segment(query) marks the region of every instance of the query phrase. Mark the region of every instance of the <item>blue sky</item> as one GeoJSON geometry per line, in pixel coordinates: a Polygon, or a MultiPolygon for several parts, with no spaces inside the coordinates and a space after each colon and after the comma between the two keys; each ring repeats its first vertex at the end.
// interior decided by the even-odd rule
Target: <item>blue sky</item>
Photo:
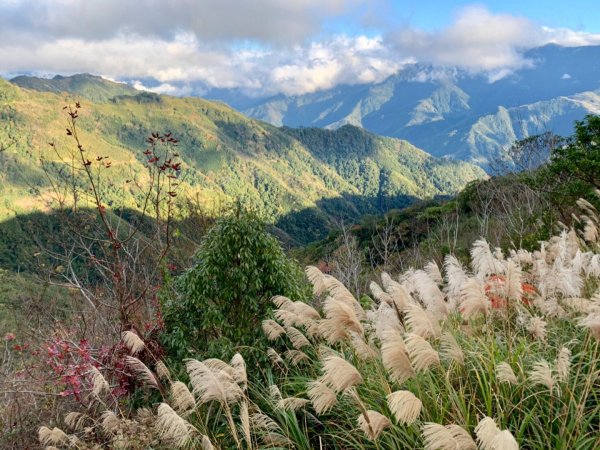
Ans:
{"type": "Polygon", "coordinates": [[[8,77],[23,73],[45,75],[88,72],[131,83],[140,88],[176,95],[200,94],[211,88],[238,88],[250,95],[303,94],[346,84],[378,82],[401,70],[406,64],[420,62],[439,67],[453,66],[469,72],[485,74],[491,82],[535,63],[524,56],[526,49],[550,43],[569,46],[600,45],[600,9],[591,1],[576,0],[564,1],[513,0],[474,2],[457,1],[323,0],[0,0],[0,75],[8,77]]]}

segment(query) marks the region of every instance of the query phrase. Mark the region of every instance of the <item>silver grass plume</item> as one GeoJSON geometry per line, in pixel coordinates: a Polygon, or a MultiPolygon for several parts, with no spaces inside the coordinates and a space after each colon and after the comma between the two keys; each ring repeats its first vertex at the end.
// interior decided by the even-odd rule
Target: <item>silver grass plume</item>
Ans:
{"type": "Polygon", "coordinates": [[[195,399],[193,395],[188,388],[187,385],[180,381],[176,381],[171,384],[171,394],[173,405],[177,411],[183,413],[187,412],[191,410],[195,407],[195,399]]]}
{"type": "Polygon", "coordinates": [[[458,444],[454,438],[450,430],[444,426],[436,423],[426,422],[421,428],[423,437],[425,450],[458,450],[458,444]]]}
{"type": "Polygon", "coordinates": [[[405,323],[411,332],[425,338],[432,337],[439,337],[441,333],[441,329],[437,320],[428,311],[423,309],[419,304],[411,304],[406,309],[405,323]]]}
{"type": "Polygon", "coordinates": [[[364,335],[364,329],[359,320],[353,307],[345,302],[336,299],[332,297],[328,297],[325,302],[323,309],[327,318],[321,321],[320,329],[323,336],[329,343],[335,343],[348,337],[348,332],[352,331],[360,335],[364,335]]]}
{"type": "Polygon", "coordinates": [[[244,394],[242,390],[233,377],[227,370],[212,369],[204,363],[193,359],[190,359],[186,361],[186,368],[193,388],[192,392],[197,396],[200,404],[203,404],[212,401],[216,401],[224,405],[236,402],[242,398],[244,394]]]}
{"type": "Polygon", "coordinates": [[[403,340],[401,336],[397,331],[391,330],[385,332],[382,340],[381,351],[383,364],[393,379],[400,384],[412,377],[415,373],[410,360],[403,340]]]}
{"type": "Polygon", "coordinates": [[[310,342],[299,330],[294,327],[287,327],[286,333],[292,344],[292,346],[298,350],[300,350],[305,347],[311,346],[310,342]]]}
{"type": "Polygon", "coordinates": [[[547,323],[542,317],[534,316],[530,319],[528,326],[528,331],[533,338],[540,341],[545,342],[547,333],[546,328],[547,323]]]}
{"type": "Polygon", "coordinates": [[[445,289],[449,302],[449,309],[455,309],[460,301],[460,293],[462,284],[468,277],[463,266],[454,255],[448,254],[444,260],[444,268],[446,283],[445,289]]]}
{"type": "Polygon", "coordinates": [[[369,285],[369,288],[373,296],[377,301],[381,303],[383,302],[391,306],[394,304],[394,300],[391,295],[384,291],[376,282],[372,281],[369,285]]]}
{"type": "Polygon", "coordinates": [[[162,440],[177,448],[181,448],[185,446],[191,441],[193,428],[186,420],[181,417],[166,403],[161,403],[158,407],[157,418],[155,426],[158,433],[161,439],[162,440]]]}
{"type": "Polygon", "coordinates": [[[321,380],[331,387],[335,392],[339,393],[347,390],[356,385],[361,383],[363,379],[360,373],[353,365],[341,357],[334,355],[330,355],[324,358],[322,367],[323,373],[321,380]]]}
{"type": "Polygon", "coordinates": [[[272,348],[268,348],[267,351],[267,355],[269,359],[273,365],[279,366],[284,364],[284,361],[278,353],[272,348]]]}
{"type": "Polygon", "coordinates": [[[488,313],[490,304],[485,292],[483,284],[475,278],[470,278],[464,282],[461,288],[461,297],[460,310],[462,315],[467,319],[469,319],[479,314],[487,315],[488,313]]]}
{"type": "Polygon", "coordinates": [[[469,433],[465,429],[458,425],[454,424],[450,424],[445,427],[450,433],[456,442],[457,444],[457,449],[464,450],[477,450],[477,446],[475,442],[469,433]]]}
{"type": "Polygon", "coordinates": [[[287,411],[296,411],[306,406],[310,401],[306,399],[295,397],[284,398],[280,399],[277,403],[277,408],[287,411]]]}
{"type": "Polygon", "coordinates": [[[406,306],[414,302],[409,293],[401,284],[393,280],[388,273],[382,271],[381,278],[383,287],[385,290],[392,298],[397,310],[401,312],[406,308],[406,306]]]}
{"type": "Polygon", "coordinates": [[[324,278],[324,274],[316,267],[312,266],[306,266],[305,271],[307,277],[313,286],[313,292],[315,296],[319,296],[326,292],[326,287],[324,278]]]}
{"type": "Polygon", "coordinates": [[[595,338],[600,340],[600,312],[595,313],[590,313],[585,317],[580,319],[578,323],[579,327],[587,328],[590,332],[595,338]]]}
{"type": "Polygon", "coordinates": [[[496,376],[499,382],[504,383],[514,384],[518,384],[517,378],[511,366],[506,362],[501,362],[496,368],[496,376]]]}
{"type": "Polygon", "coordinates": [[[387,396],[387,403],[389,408],[398,422],[402,424],[409,425],[415,422],[420,414],[422,406],[422,402],[412,393],[409,391],[401,391],[403,390],[393,392],[387,396]]]}
{"type": "Polygon", "coordinates": [[[368,410],[360,414],[357,421],[360,428],[371,441],[377,440],[383,430],[389,427],[391,424],[390,420],[385,416],[378,412],[373,410],[368,410]]]}
{"type": "Polygon", "coordinates": [[[105,432],[109,434],[115,434],[119,431],[121,424],[121,420],[116,416],[114,412],[107,410],[101,416],[102,423],[102,427],[105,432]]]}
{"type": "Polygon", "coordinates": [[[428,341],[427,341],[420,336],[412,333],[405,334],[405,344],[412,361],[413,367],[418,371],[424,371],[429,369],[433,365],[438,365],[440,362],[439,355],[431,346],[428,341]]]}
{"type": "Polygon", "coordinates": [[[378,354],[377,349],[372,346],[370,342],[365,342],[362,336],[352,332],[350,335],[350,341],[353,349],[357,357],[364,361],[373,360],[377,358],[378,354]]]}
{"type": "Polygon", "coordinates": [[[240,403],[240,409],[239,413],[240,419],[240,427],[248,448],[249,449],[253,448],[251,432],[251,421],[250,417],[248,404],[245,400],[240,403]]]}
{"type": "Polygon", "coordinates": [[[563,382],[567,381],[570,372],[571,358],[571,350],[565,347],[562,347],[559,352],[555,364],[557,375],[557,379],[559,382],[563,382]]]}
{"type": "Polygon", "coordinates": [[[240,353],[236,353],[230,361],[230,365],[232,369],[232,374],[233,378],[237,384],[241,387],[243,391],[246,391],[248,382],[247,378],[246,365],[244,359],[240,353]]]}
{"type": "Polygon", "coordinates": [[[522,279],[522,271],[521,267],[511,260],[507,260],[505,264],[505,270],[504,293],[505,298],[512,300],[520,300],[523,294],[522,279]]]}
{"type": "Polygon", "coordinates": [[[497,426],[495,422],[492,418],[486,416],[481,420],[479,422],[475,429],[475,431],[477,438],[477,442],[481,450],[495,450],[493,443],[494,439],[501,431],[497,426]]]}
{"type": "Polygon", "coordinates": [[[76,431],[81,431],[86,421],[89,417],[81,413],[75,412],[69,412],[65,417],[64,422],[71,430],[76,431]]]}
{"type": "Polygon", "coordinates": [[[158,381],[156,377],[148,367],[141,361],[139,359],[132,356],[125,356],[124,360],[127,367],[131,369],[136,375],[137,379],[147,386],[153,388],[158,389],[159,385],[158,381]]]}
{"type": "Polygon", "coordinates": [[[549,364],[546,360],[542,359],[534,364],[533,369],[529,373],[529,379],[532,385],[536,385],[540,384],[546,387],[552,393],[554,389],[555,384],[555,380],[552,371],[552,369],[549,364]]]}
{"type": "Polygon", "coordinates": [[[440,350],[440,354],[443,358],[447,360],[456,362],[457,364],[464,365],[465,358],[462,350],[453,334],[449,332],[445,332],[441,338],[440,350]]]}
{"type": "Polygon", "coordinates": [[[163,361],[159,360],[156,364],[155,369],[156,373],[160,379],[166,381],[170,381],[171,379],[170,371],[166,365],[163,361]]]}
{"type": "Polygon", "coordinates": [[[495,450],[519,450],[519,446],[513,435],[511,434],[509,430],[503,430],[496,435],[492,441],[492,448],[495,450]]]}
{"type": "Polygon", "coordinates": [[[299,350],[291,349],[284,352],[284,357],[291,362],[294,366],[298,366],[302,361],[306,361],[310,360],[309,356],[305,353],[299,350]]]}
{"type": "Polygon", "coordinates": [[[92,391],[95,396],[99,396],[102,392],[106,392],[110,390],[110,386],[104,377],[101,373],[93,364],[90,368],[90,372],[92,376],[92,391]]]}
{"type": "Polygon", "coordinates": [[[447,313],[447,309],[443,294],[435,282],[422,270],[419,270],[414,272],[410,280],[417,292],[422,302],[428,311],[433,314],[436,319],[442,319],[446,317],[447,313]]]}
{"type": "Polygon", "coordinates": [[[483,238],[474,242],[471,249],[471,261],[472,267],[477,279],[482,281],[489,275],[503,273],[504,268],[502,262],[497,259],[492,253],[488,243],[483,238]]]}
{"type": "Polygon", "coordinates": [[[126,331],[122,333],[122,340],[125,345],[129,350],[132,355],[135,355],[141,351],[145,348],[145,343],[135,332],[131,331],[126,331]]]}
{"type": "Polygon", "coordinates": [[[333,407],[337,401],[336,393],[322,381],[316,380],[308,383],[307,394],[315,410],[319,415],[325,413],[333,407]]]}
{"type": "Polygon", "coordinates": [[[56,444],[60,445],[69,443],[69,436],[60,429],[56,427],[52,429],[43,426],[38,429],[38,436],[39,440],[42,445],[49,445],[56,444]]]}
{"type": "Polygon", "coordinates": [[[285,329],[275,321],[270,319],[267,319],[262,321],[262,327],[263,331],[268,339],[272,341],[278,339],[281,335],[285,334],[285,329]]]}
{"type": "Polygon", "coordinates": [[[432,260],[433,261],[431,261],[425,265],[424,269],[425,273],[429,276],[431,280],[438,284],[443,284],[443,278],[440,270],[439,267],[436,262],[432,260]]]}

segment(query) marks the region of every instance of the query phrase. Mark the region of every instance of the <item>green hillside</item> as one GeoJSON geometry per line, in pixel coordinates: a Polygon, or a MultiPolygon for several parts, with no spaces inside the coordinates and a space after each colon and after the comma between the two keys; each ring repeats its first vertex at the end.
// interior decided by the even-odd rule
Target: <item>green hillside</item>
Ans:
{"type": "Polygon", "coordinates": [[[146,138],[153,132],[171,132],[178,139],[182,164],[181,191],[188,196],[195,196],[209,211],[237,198],[259,210],[267,220],[273,223],[292,212],[309,211],[316,224],[307,230],[304,223],[308,216],[300,214],[279,224],[284,231],[292,234],[296,242],[307,242],[325,235],[333,219],[358,218],[361,214],[379,212],[391,207],[406,206],[416,199],[458,192],[467,182],[484,175],[481,170],[470,164],[436,159],[403,141],[379,137],[349,125],[336,131],[278,128],[246,117],[223,104],[195,98],[176,98],[131,90],[125,86],[95,77],[84,75],[50,80],[20,78],[18,84],[33,88],[28,90],[0,79],[0,143],[9,148],[0,154],[0,221],[12,216],[55,207],[51,186],[41,167],[40,158],[46,161],[46,167],[58,173],[67,168],[64,159],[74,146],[65,134],[64,101],[81,101],[82,107],[78,121],[81,139],[92,157],[109,157],[112,162],[110,170],[97,168],[99,177],[104,180],[104,194],[110,207],[136,207],[135,197],[126,194],[132,188],[124,182],[133,177],[144,180],[146,138]],[[63,90],[73,90],[71,97],[66,99],[63,90]]]}

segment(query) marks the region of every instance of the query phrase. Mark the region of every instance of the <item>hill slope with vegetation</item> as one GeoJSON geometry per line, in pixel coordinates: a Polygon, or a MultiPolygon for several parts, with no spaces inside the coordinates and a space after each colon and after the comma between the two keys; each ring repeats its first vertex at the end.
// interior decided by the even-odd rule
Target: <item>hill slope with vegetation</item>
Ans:
{"type": "Polygon", "coordinates": [[[480,169],[466,163],[435,159],[404,141],[379,137],[360,129],[348,126],[336,131],[279,129],[265,123],[249,119],[223,104],[193,98],[176,98],[131,90],[125,86],[86,75],[48,80],[20,78],[17,83],[37,90],[24,89],[0,79],[0,142],[8,148],[1,154],[0,217],[51,207],[51,186],[45,172],[66,171],[72,150],[67,141],[63,107],[66,101],[82,101],[78,119],[82,143],[88,148],[91,164],[106,180],[104,187],[111,207],[137,207],[134,203],[125,204],[126,181],[142,176],[147,159],[143,153],[147,145],[146,139],[152,132],[171,133],[177,140],[181,160],[180,191],[212,210],[236,198],[256,208],[270,223],[291,212],[309,210],[314,223],[309,226],[302,222],[304,214],[281,224],[282,228],[300,242],[306,242],[325,235],[335,218],[356,218],[365,213],[381,212],[388,207],[403,207],[420,198],[456,193],[468,182],[484,175],[480,169]],[[101,170],[97,157],[111,161],[111,169],[101,170]],[[324,201],[330,208],[319,206],[324,201]]]}

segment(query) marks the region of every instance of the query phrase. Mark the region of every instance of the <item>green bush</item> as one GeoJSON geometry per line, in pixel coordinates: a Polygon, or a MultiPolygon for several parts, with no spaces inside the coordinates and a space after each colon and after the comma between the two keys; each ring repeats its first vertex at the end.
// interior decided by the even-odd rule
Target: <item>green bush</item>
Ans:
{"type": "Polygon", "coordinates": [[[195,353],[221,357],[232,354],[232,350],[236,349],[247,355],[251,347],[260,346],[262,335],[260,328],[261,321],[268,316],[272,308],[271,298],[278,294],[287,296],[296,300],[307,298],[311,294],[301,269],[295,262],[287,257],[276,238],[267,232],[264,224],[255,213],[245,211],[239,205],[234,212],[219,220],[203,239],[197,253],[195,266],[173,282],[174,292],[164,303],[164,314],[166,329],[164,342],[172,357],[185,357],[195,353]]]}

